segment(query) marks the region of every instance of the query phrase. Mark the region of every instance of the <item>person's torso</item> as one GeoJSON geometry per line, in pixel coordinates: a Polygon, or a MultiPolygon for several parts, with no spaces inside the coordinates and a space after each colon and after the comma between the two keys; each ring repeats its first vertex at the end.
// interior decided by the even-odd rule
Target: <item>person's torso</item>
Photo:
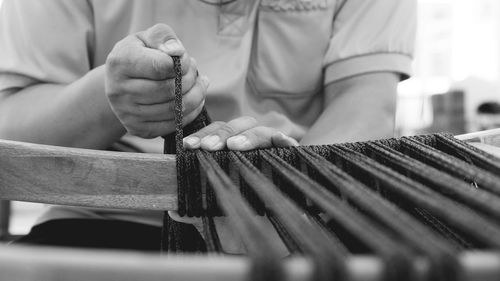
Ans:
{"type": "MultiPolygon", "coordinates": [[[[291,136],[300,139],[322,111],[323,60],[330,38],[335,0],[239,0],[223,5],[213,5],[197,0],[174,0],[170,1],[140,0],[97,0],[90,2],[93,6],[94,30],[93,63],[93,68],[102,65],[115,44],[128,35],[144,30],[158,23],[164,23],[172,27],[182,42],[190,56],[196,59],[199,72],[209,77],[210,83],[206,101],[206,107],[212,119],[226,121],[242,115],[254,116],[263,126],[274,127],[291,136]]],[[[60,206],[51,208],[38,222],[50,219],[83,217],[101,219],[121,219],[161,226],[161,212],[139,212],[135,211],[86,209],[60,206]]],[[[144,152],[162,153],[162,138],[148,140],[127,135],[121,140],[144,152]]]]}

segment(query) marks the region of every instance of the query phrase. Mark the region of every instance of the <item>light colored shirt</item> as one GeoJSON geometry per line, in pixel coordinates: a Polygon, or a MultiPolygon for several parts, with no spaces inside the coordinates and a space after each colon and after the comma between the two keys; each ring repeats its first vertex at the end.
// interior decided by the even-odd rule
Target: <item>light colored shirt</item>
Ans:
{"type": "MultiPolygon", "coordinates": [[[[226,5],[210,5],[198,0],[173,0],[169,1],[141,0],[42,0],[5,0],[0,17],[0,90],[19,89],[38,83],[69,84],[79,79],[91,69],[104,64],[107,56],[117,42],[130,34],[147,29],[157,23],[165,23],[173,28],[190,55],[196,59],[199,72],[209,77],[211,81],[206,100],[206,108],[213,120],[228,120],[244,115],[254,116],[261,125],[273,127],[300,140],[324,109],[323,88],[327,84],[361,74],[381,71],[399,73],[403,79],[410,74],[416,24],[416,0],[238,0],[226,5]]],[[[146,140],[127,135],[121,140],[136,146],[143,152],[162,153],[161,139],[146,140]]],[[[66,208],[67,213],[61,211],[46,218],[77,216],[66,208]]],[[[142,217],[141,222],[159,224],[159,219],[147,220],[142,217]]]]}

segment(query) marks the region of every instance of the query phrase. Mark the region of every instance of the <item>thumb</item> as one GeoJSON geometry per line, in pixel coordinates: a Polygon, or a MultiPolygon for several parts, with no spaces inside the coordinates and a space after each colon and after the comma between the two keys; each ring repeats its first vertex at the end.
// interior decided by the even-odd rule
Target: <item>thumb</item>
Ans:
{"type": "Polygon", "coordinates": [[[139,33],[138,36],[143,42],[147,47],[159,50],[165,53],[170,56],[183,56],[185,52],[185,48],[184,47],[178,38],[176,34],[170,26],[163,24],[157,24],[144,31],[139,33]]]}
{"type": "Polygon", "coordinates": [[[185,52],[184,46],[182,44],[179,40],[175,39],[170,39],[161,45],[160,45],[158,49],[166,53],[167,55],[172,56],[179,56],[181,57],[185,52]]]}

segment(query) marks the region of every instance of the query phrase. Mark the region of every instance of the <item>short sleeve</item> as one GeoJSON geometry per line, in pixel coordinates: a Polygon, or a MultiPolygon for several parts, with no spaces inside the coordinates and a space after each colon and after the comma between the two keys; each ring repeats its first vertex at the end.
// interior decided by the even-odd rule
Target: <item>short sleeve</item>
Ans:
{"type": "Polygon", "coordinates": [[[342,79],[366,73],[383,71],[399,73],[403,79],[409,78],[416,34],[416,0],[344,0],[339,2],[333,22],[332,36],[324,59],[325,73],[325,85],[342,79]]]}
{"type": "Polygon", "coordinates": [[[0,10],[0,91],[23,88],[29,85],[37,83],[48,83],[65,84],[73,82],[90,70],[93,40],[93,22],[91,8],[86,0],[21,0],[5,0],[0,10]]]}

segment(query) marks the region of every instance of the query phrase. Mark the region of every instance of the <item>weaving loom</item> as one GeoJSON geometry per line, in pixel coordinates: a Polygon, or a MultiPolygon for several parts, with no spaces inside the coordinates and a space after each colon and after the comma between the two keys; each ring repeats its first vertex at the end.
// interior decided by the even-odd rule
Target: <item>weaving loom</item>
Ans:
{"type": "MultiPolygon", "coordinates": [[[[96,207],[160,210],[176,210],[182,215],[202,217],[205,243],[197,248],[198,252],[208,252],[208,257],[168,255],[161,257],[142,257],[141,269],[131,261],[132,254],[98,253],[93,260],[83,256],[72,261],[90,264],[95,269],[85,275],[85,280],[99,280],[96,274],[116,269],[113,258],[123,258],[123,271],[113,277],[122,280],[180,280],[480,280],[495,280],[500,278],[500,212],[500,160],[482,150],[497,151],[486,144],[500,145],[500,130],[464,136],[466,140],[486,143],[481,150],[446,134],[440,134],[335,145],[264,149],[246,152],[222,151],[218,152],[182,151],[182,130],[177,130],[176,142],[179,156],[120,153],[64,148],[5,141],[0,141],[0,190],[2,199],[96,207]],[[244,242],[248,252],[246,257],[224,255],[213,221],[214,217],[224,215],[244,242]],[[283,243],[291,254],[285,258],[281,257],[278,243],[283,243]],[[258,216],[265,216],[272,223],[273,229],[264,226],[258,216]],[[282,240],[271,239],[275,231],[282,240]]],[[[0,247],[0,273],[12,271],[13,263],[22,261],[21,255],[44,256],[44,249],[26,249],[22,247],[0,247]]],[[[167,234],[163,249],[172,252],[185,252],[181,226],[165,217],[167,234]]],[[[53,262],[68,265],[61,257],[53,262]]],[[[69,250],[55,250],[63,256],[69,250]]],[[[166,152],[173,151],[174,147],[166,147],[166,152]]],[[[81,270],[71,272],[84,276],[81,270]]]]}
{"type": "MultiPolygon", "coordinates": [[[[322,261],[328,261],[326,265],[343,267],[352,280],[382,280],[387,277],[384,264],[403,261],[403,269],[410,264],[422,279],[431,270],[437,273],[463,275],[465,280],[496,280],[500,274],[500,256],[496,252],[498,240],[498,172],[499,159],[446,135],[432,135],[423,137],[416,137],[323,147],[297,148],[297,154],[285,157],[283,149],[271,149],[261,151],[268,166],[279,165],[288,169],[295,167],[307,171],[301,164],[321,166],[309,175],[323,185],[331,187],[327,181],[337,181],[338,191],[322,194],[326,198],[334,195],[336,204],[322,206],[319,198],[311,196],[306,204],[298,193],[290,195],[289,203],[279,207],[300,209],[303,213],[291,220],[281,222],[280,211],[271,203],[268,208],[274,212],[281,223],[276,224],[282,233],[302,230],[289,228],[291,223],[306,224],[319,232],[307,232],[315,238],[323,238],[338,246],[338,242],[328,229],[332,224],[321,224],[316,212],[323,209],[337,220],[333,225],[350,230],[362,226],[365,232],[358,233],[359,237],[372,250],[349,255],[343,246],[338,259],[334,254],[313,260],[301,258],[301,253],[271,264],[283,266],[283,274],[292,280],[309,280],[316,263],[319,268],[322,261]],[[390,179],[379,179],[358,176],[374,169],[385,171],[390,179]],[[394,194],[397,187],[415,189],[416,193],[394,194]],[[321,178],[320,173],[337,173],[334,178],[321,178]],[[337,215],[329,208],[337,208],[342,212],[337,215]],[[427,152],[425,156],[416,154],[420,149],[427,152]],[[316,208],[311,207],[314,200],[318,202],[316,208]],[[289,206],[291,202],[298,202],[295,207],[289,206]],[[411,166],[405,166],[405,161],[411,161],[411,166]],[[422,202],[418,201],[419,196],[426,197],[422,202]],[[398,151],[406,152],[405,156],[399,155],[398,151]],[[281,162],[283,156],[287,163],[281,162]]],[[[177,210],[175,159],[171,156],[108,152],[46,146],[6,141],[0,141],[1,168],[0,173],[2,199],[97,207],[165,210],[177,210]]],[[[45,271],[57,269],[75,273],[74,263],[79,261],[103,274],[123,263],[126,268],[114,273],[122,280],[133,280],[131,276],[155,273],[154,278],[142,280],[169,280],[163,278],[191,278],[211,275],[216,280],[244,280],[250,270],[250,263],[246,258],[208,255],[205,259],[199,256],[136,257],[132,254],[97,253],[90,258],[85,255],[72,259],[68,267],[67,250],[28,249],[2,246],[0,253],[0,276],[20,267],[43,261],[45,271]],[[140,269],[132,264],[136,258],[142,261],[140,269]],[[61,253],[60,257],[49,258],[55,253],[61,253]],[[48,267],[47,261],[55,262],[48,267]]],[[[213,153],[223,167],[235,157],[250,157],[245,153],[236,153],[228,157],[219,157],[221,153],[213,153]]],[[[293,180],[306,186],[310,180],[297,170],[297,176],[293,180]]],[[[499,145],[499,130],[492,132],[488,142],[499,145]]],[[[290,243],[291,252],[298,249],[315,246],[290,243]]],[[[90,278],[88,271],[85,280],[100,280],[90,278]]],[[[274,181],[284,180],[277,175],[274,181]]],[[[38,280],[51,280],[38,276],[38,280]]],[[[249,252],[258,258],[259,253],[249,252]]],[[[284,192],[274,187],[275,192],[284,192]]],[[[471,140],[478,140],[473,134],[471,140]]],[[[392,274],[403,274],[399,271],[392,274]]]]}

